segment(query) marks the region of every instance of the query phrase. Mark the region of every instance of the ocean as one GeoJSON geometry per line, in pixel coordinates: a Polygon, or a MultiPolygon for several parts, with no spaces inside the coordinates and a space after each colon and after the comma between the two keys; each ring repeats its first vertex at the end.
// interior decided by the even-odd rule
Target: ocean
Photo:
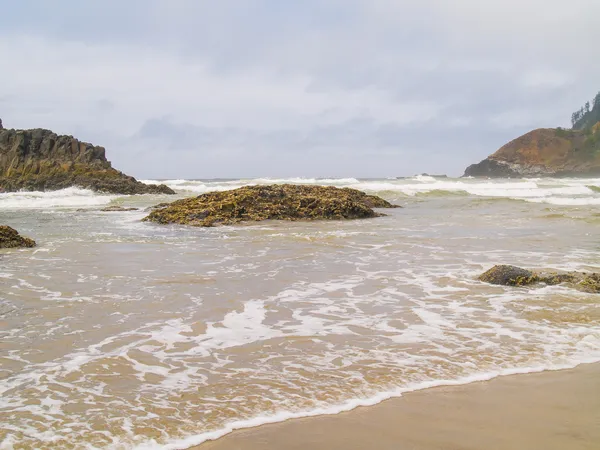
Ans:
{"type": "Polygon", "coordinates": [[[238,429],[293,418],[336,413],[433,386],[465,383],[510,374],[560,369],[600,360],[600,304],[597,294],[584,293],[565,286],[503,287],[479,283],[476,276],[496,264],[512,264],[528,268],[600,271],[600,179],[547,179],[493,180],[416,177],[401,179],[310,179],[166,180],[179,198],[251,184],[296,183],[350,187],[378,195],[404,208],[382,210],[386,217],[356,221],[268,222],[231,227],[198,228],[141,223],[148,207],[174,197],[102,195],[75,188],[52,192],[0,193],[0,222],[37,241],[37,249],[0,250],[0,449],[184,449],[238,429]],[[138,207],[138,211],[104,212],[99,209],[112,205],[138,207]]]}

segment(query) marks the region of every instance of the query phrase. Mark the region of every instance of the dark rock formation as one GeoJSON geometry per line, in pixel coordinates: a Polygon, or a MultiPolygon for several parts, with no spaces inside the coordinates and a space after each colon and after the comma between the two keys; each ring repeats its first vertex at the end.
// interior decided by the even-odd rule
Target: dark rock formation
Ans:
{"type": "Polygon", "coordinates": [[[228,225],[243,222],[269,220],[335,220],[369,218],[382,216],[371,208],[391,208],[398,207],[378,197],[366,194],[357,190],[346,188],[342,189],[333,187],[296,185],[270,185],[268,186],[249,186],[229,191],[207,193],[197,197],[180,200],[154,210],[143,220],[164,224],[172,223],[206,227],[217,225],[228,225]]]}
{"type": "Polygon", "coordinates": [[[492,268],[480,276],[478,280],[494,284],[516,286],[531,284],[537,281],[531,271],[514,266],[508,265],[497,265],[492,268]]]}
{"type": "Polygon", "coordinates": [[[115,194],[174,194],[173,190],[164,185],[147,185],[114,169],[106,158],[104,148],[80,141],[70,136],[59,136],[48,130],[41,129],[23,130],[1,129],[0,134],[0,191],[37,190],[56,190],[74,186],[115,194]]]}
{"type": "Polygon", "coordinates": [[[600,274],[596,273],[568,272],[536,271],[532,271],[509,265],[498,265],[493,267],[478,278],[481,281],[493,284],[511,286],[526,286],[541,283],[549,285],[555,285],[563,283],[567,283],[580,290],[595,293],[600,293],[600,274]]]}
{"type": "Polygon", "coordinates": [[[600,122],[594,126],[584,130],[544,129],[538,129],[530,132],[510,142],[481,162],[470,166],[466,170],[464,176],[485,177],[538,177],[587,176],[600,176],[600,122]]]}
{"type": "Polygon", "coordinates": [[[0,121],[0,130],[4,129],[1,118],[0,121]]]}
{"type": "Polygon", "coordinates": [[[35,241],[29,238],[24,237],[20,236],[18,232],[14,229],[8,226],[0,225],[0,248],[14,248],[25,247],[29,248],[37,246],[36,245],[35,241]]]}

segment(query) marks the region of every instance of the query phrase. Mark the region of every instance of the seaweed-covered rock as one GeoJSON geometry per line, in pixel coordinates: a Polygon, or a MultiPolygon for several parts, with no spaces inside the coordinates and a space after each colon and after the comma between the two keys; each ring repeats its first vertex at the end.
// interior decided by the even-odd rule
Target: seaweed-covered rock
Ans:
{"type": "Polygon", "coordinates": [[[382,216],[371,208],[391,208],[398,207],[380,198],[354,189],[320,186],[288,185],[249,186],[223,192],[211,192],[196,197],[179,200],[153,211],[143,220],[164,224],[172,223],[206,227],[217,225],[228,225],[243,222],[269,220],[334,220],[369,218],[382,216]]]}
{"type": "Polygon", "coordinates": [[[29,248],[37,246],[36,245],[35,241],[29,238],[23,237],[14,229],[8,226],[4,225],[0,225],[0,248],[16,248],[25,247],[29,248]]]}
{"type": "Polygon", "coordinates": [[[588,292],[595,293],[600,293],[600,273],[592,273],[590,274],[583,274],[582,278],[577,283],[581,290],[588,292]]]}
{"type": "Polygon", "coordinates": [[[556,285],[565,283],[575,288],[586,292],[595,293],[600,293],[600,274],[596,273],[570,272],[540,271],[532,271],[514,266],[506,265],[498,265],[493,267],[478,278],[481,281],[493,284],[511,286],[525,286],[540,283],[548,285],[556,285]]]}
{"type": "Polygon", "coordinates": [[[532,284],[538,281],[534,273],[531,271],[510,265],[496,265],[479,277],[479,280],[488,283],[501,285],[520,286],[532,284]]]}
{"type": "Polygon", "coordinates": [[[175,192],[166,185],[147,185],[113,168],[106,158],[104,148],[80,141],[70,136],[60,136],[48,130],[40,129],[24,130],[0,129],[0,191],[8,192],[22,190],[38,190],[42,191],[63,189],[73,186],[116,194],[174,194],[175,192]]]}

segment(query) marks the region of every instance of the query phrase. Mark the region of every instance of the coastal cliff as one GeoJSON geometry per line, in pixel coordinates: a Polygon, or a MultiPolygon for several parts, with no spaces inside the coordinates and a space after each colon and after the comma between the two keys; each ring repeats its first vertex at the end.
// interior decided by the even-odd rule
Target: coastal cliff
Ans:
{"type": "Polygon", "coordinates": [[[104,148],[80,141],[71,136],[58,135],[49,130],[41,129],[20,130],[0,128],[0,191],[8,192],[21,190],[35,191],[57,190],[74,186],[114,194],[174,194],[173,190],[164,185],[147,185],[113,168],[106,158],[104,148]]]}
{"type": "Polygon", "coordinates": [[[547,129],[540,129],[532,131],[512,141],[484,160],[467,168],[464,175],[479,177],[528,177],[553,176],[593,176],[600,175],[600,123],[588,132],[579,130],[547,129]]]}
{"type": "Polygon", "coordinates": [[[592,110],[588,102],[584,108],[572,115],[573,129],[553,128],[536,129],[510,142],[479,163],[471,165],[466,169],[464,176],[485,177],[529,177],[600,176],[600,94],[595,98],[592,110]]]}

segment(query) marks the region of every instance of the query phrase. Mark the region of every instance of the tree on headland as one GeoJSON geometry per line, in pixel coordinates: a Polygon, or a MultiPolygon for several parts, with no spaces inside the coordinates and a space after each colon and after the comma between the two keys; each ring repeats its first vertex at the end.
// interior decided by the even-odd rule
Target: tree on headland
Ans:
{"type": "Polygon", "coordinates": [[[596,123],[600,122],[600,91],[595,97],[591,104],[589,101],[585,103],[584,107],[573,113],[571,117],[572,128],[575,130],[584,130],[593,127],[596,123]]]}

